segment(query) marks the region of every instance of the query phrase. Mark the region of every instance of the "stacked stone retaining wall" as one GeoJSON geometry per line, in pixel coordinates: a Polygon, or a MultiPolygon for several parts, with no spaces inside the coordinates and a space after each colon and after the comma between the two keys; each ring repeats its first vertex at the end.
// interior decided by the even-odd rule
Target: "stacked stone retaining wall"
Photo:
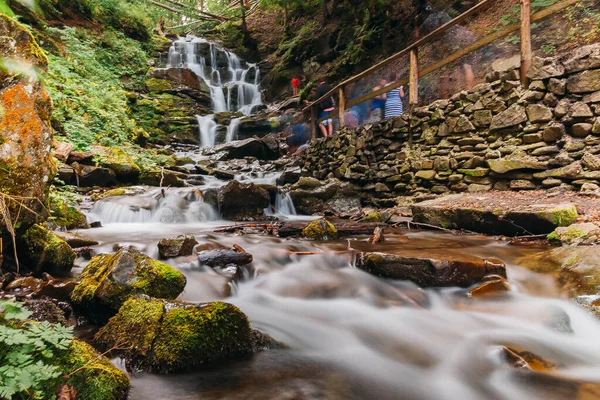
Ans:
{"type": "Polygon", "coordinates": [[[437,193],[473,191],[541,189],[565,185],[577,188],[587,183],[600,184],[600,47],[600,43],[581,48],[563,56],[548,58],[535,58],[529,72],[530,84],[524,89],[519,81],[519,70],[515,67],[493,72],[486,77],[486,81],[470,90],[456,94],[447,100],[439,100],[428,106],[414,109],[411,115],[406,115],[377,124],[370,124],[357,128],[340,130],[334,137],[315,140],[305,154],[304,172],[318,179],[332,177],[351,182],[368,197],[388,198],[419,193],[437,193]]]}

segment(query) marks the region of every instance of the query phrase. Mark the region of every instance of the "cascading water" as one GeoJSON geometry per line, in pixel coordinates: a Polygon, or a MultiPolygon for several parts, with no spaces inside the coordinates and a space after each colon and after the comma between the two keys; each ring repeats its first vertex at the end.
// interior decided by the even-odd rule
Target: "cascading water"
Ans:
{"type": "MultiPolygon", "coordinates": [[[[250,115],[263,102],[260,90],[260,73],[257,65],[243,62],[234,54],[219,48],[214,44],[200,38],[190,36],[174,41],[169,51],[168,63],[167,68],[188,68],[204,80],[210,90],[213,111],[217,113],[224,112],[240,112],[245,115],[250,115]]],[[[200,128],[201,147],[214,146],[216,139],[216,123],[208,123],[209,116],[198,116],[200,128]]],[[[233,118],[227,132],[227,141],[234,140],[241,119],[233,118]]]]}
{"type": "Polygon", "coordinates": [[[213,221],[218,219],[217,211],[210,205],[205,203],[201,191],[193,189],[175,189],[171,188],[167,190],[157,189],[133,196],[126,195],[110,197],[96,202],[88,214],[88,220],[100,220],[103,224],[120,223],[146,223],[150,222],[172,224],[194,223],[206,221],[213,221]]]}

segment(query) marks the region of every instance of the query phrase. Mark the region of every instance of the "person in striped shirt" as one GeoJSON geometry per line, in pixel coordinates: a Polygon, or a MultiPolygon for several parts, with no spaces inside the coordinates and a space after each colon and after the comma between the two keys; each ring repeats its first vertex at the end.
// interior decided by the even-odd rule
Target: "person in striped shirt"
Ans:
{"type": "MultiPolygon", "coordinates": [[[[386,119],[403,115],[403,107],[402,100],[405,96],[405,94],[402,85],[400,87],[392,90],[386,94],[385,113],[385,119],[386,119]]],[[[386,86],[389,86],[395,83],[397,79],[397,75],[395,72],[391,72],[389,81],[386,86]]]]}

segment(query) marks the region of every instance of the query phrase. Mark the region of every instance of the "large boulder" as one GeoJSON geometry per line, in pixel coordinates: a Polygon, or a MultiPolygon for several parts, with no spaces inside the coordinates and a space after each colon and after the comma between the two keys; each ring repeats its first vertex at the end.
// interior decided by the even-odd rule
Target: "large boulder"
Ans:
{"type": "Polygon", "coordinates": [[[154,299],[147,296],[140,296],[126,302],[115,316],[98,333],[95,338],[98,345],[108,349],[115,347],[123,349],[122,354],[132,367],[159,372],[166,372],[188,369],[214,361],[230,359],[251,353],[253,349],[251,336],[252,332],[248,319],[238,308],[230,304],[219,302],[195,304],[154,299]]]}
{"type": "Polygon", "coordinates": [[[442,256],[438,255],[430,256],[425,255],[420,252],[406,252],[399,254],[371,253],[360,253],[357,258],[357,267],[375,275],[392,279],[409,280],[423,287],[443,287],[452,286],[467,287],[479,282],[487,275],[499,275],[506,278],[506,268],[503,262],[496,260],[485,260],[474,256],[448,251],[442,256]]]}
{"type": "Polygon", "coordinates": [[[217,152],[221,152],[224,154],[222,159],[239,159],[250,156],[262,160],[274,160],[279,158],[278,146],[277,142],[275,147],[267,145],[271,143],[265,142],[265,138],[261,139],[255,138],[250,138],[246,139],[233,141],[217,147],[213,150],[217,152]]]}
{"type": "Polygon", "coordinates": [[[160,240],[158,244],[159,256],[162,259],[172,258],[184,256],[188,256],[192,254],[195,246],[198,243],[193,235],[181,235],[171,238],[165,238],[160,240]]]}
{"type": "MultiPolygon", "coordinates": [[[[7,205],[13,223],[23,232],[37,222],[40,216],[45,216],[43,205],[48,194],[49,186],[57,169],[51,153],[53,136],[50,119],[52,108],[52,101],[35,72],[34,68],[41,72],[47,70],[47,59],[33,37],[25,27],[5,15],[0,14],[0,59],[3,65],[0,69],[0,133],[0,194],[0,201],[7,205]]],[[[0,232],[5,236],[9,231],[4,224],[4,219],[0,218],[0,232]]]]}
{"type": "Polygon", "coordinates": [[[349,183],[343,183],[334,179],[323,181],[309,177],[303,177],[291,187],[290,196],[298,213],[308,215],[325,213],[338,216],[361,209],[361,202],[359,196],[351,187],[349,183]]]}
{"type": "Polygon", "coordinates": [[[213,206],[218,207],[223,218],[227,220],[255,220],[264,217],[264,209],[268,207],[270,203],[270,196],[267,190],[254,184],[245,184],[234,180],[228,183],[227,185],[220,189],[217,196],[205,196],[205,201],[213,206]]]}
{"type": "Polygon", "coordinates": [[[73,305],[78,308],[89,318],[93,321],[103,322],[115,314],[127,299],[143,293],[157,298],[174,299],[183,291],[187,280],[182,273],[167,264],[149,258],[133,248],[129,247],[121,250],[114,254],[105,254],[94,257],[82,272],[80,282],[71,295],[73,305]]]}
{"type": "Polygon", "coordinates": [[[41,226],[36,224],[27,230],[19,240],[17,248],[20,264],[38,275],[44,272],[57,277],[63,277],[68,276],[73,266],[76,255],[70,246],[63,240],[41,226]]]}
{"type": "Polygon", "coordinates": [[[414,221],[451,229],[463,229],[488,234],[499,234],[511,236],[538,234],[547,234],[560,226],[567,226],[575,222],[578,217],[576,206],[570,203],[562,204],[556,200],[543,198],[535,199],[525,194],[519,195],[515,194],[509,198],[492,193],[470,193],[452,195],[415,204],[411,207],[414,221]]]}

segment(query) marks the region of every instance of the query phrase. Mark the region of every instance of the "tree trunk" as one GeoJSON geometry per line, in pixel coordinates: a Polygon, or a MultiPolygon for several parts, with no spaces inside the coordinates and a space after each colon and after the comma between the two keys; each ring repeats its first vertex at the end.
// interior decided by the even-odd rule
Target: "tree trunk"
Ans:
{"type": "Polygon", "coordinates": [[[328,21],[330,17],[330,14],[327,5],[327,0],[322,0],[323,21],[323,25],[325,25],[328,21]]]}

